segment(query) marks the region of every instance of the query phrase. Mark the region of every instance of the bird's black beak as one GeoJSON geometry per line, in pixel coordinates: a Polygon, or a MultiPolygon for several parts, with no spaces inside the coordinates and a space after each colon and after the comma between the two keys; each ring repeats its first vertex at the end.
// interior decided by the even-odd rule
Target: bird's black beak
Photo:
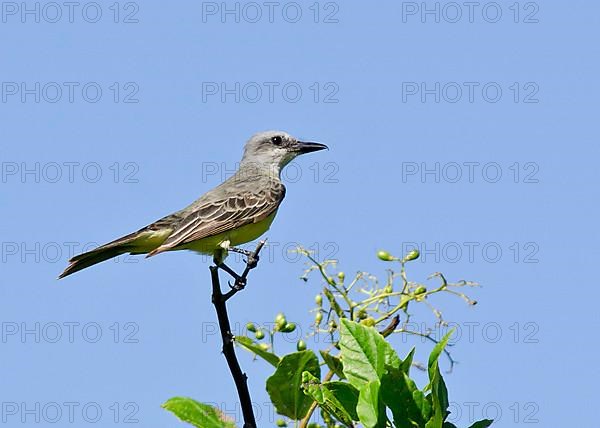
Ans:
{"type": "Polygon", "coordinates": [[[328,146],[325,145],[320,143],[312,142],[304,142],[298,141],[295,148],[300,154],[304,154],[321,150],[328,149],[328,146]]]}

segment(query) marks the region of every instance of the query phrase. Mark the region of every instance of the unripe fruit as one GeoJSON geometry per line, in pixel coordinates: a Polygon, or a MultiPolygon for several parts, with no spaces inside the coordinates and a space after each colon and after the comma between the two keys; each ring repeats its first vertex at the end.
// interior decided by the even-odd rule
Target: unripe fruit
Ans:
{"type": "Polygon", "coordinates": [[[318,325],[321,323],[323,316],[324,315],[320,312],[317,312],[315,315],[315,324],[318,325]]]}
{"type": "Polygon", "coordinates": [[[381,250],[377,252],[377,256],[380,260],[385,261],[393,261],[396,259],[391,254],[386,251],[381,250]]]}
{"type": "Polygon", "coordinates": [[[287,321],[283,313],[278,313],[275,319],[275,330],[278,331],[282,331],[285,327],[287,323],[287,321]]]}
{"type": "Polygon", "coordinates": [[[315,302],[319,307],[323,305],[322,304],[323,299],[321,294],[319,294],[315,296],[315,302]]]}
{"type": "Polygon", "coordinates": [[[259,330],[255,332],[255,335],[256,339],[261,340],[266,336],[262,330],[259,330]]]}
{"type": "Polygon", "coordinates": [[[296,324],[292,322],[291,323],[287,323],[281,330],[282,332],[287,333],[293,332],[296,328],[296,324]]]}
{"type": "Polygon", "coordinates": [[[303,340],[299,340],[297,343],[297,349],[298,351],[302,351],[306,350],[307,347],[305,342],[303,340]]]}
{"type": "Polygon", "coordinates": [[[418,295],[426,293],[427,291],[426,287],[422,286],[418,286],[420,287],[417,287],[414,293],[416,294],[414,295],[418,295]]]}
{"type": "Polygon", "coordinates": [[[374,318],[370,317],[367,318],[361,321],[361,324],[366,326],[371,327],[375,325],[375,321],[374,318]]]}
{"type": "Polygon", "coordinates": [[[343,271],[339,271],[341,272],[338,272],[337,276],[340,281],[343,282],[345,278],[345,273],[343,271]]]}
{"type": "Polygon", "coordinates": [[[403,258],[403,261],[411,261],[417,259],[420,255],[419,251],[416,249],[415,249],[411,251],[403,258]]]}
{"type": "Polygon", "coordinates": [[[257,331],[256,327],[254,323],[249,322],[246,326],[246,329],[251,332],[255,332],[257,331]]]}
{"type": "Polygon", "coordinates": [[[288,426],[287,422],[282,419],[278,419],[276,422],[276,426],[279,427],[283,428],[288,426]]]}

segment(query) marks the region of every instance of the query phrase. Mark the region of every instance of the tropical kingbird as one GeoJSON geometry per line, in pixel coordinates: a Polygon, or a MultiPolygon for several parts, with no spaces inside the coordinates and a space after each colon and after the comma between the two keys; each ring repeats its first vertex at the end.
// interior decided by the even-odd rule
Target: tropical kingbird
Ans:
{"type": "Polygon", "coordinates": [[[200,253],[213,255],[216,260],[222,260],[227,254],[227,250],[236,246],[256,239],[268,230],[285,195],[286,190],[280,179],[280,173],[285,166],[298,155],[325,149],[325,144],[300,141],[283,131],[269,131],[254,135],[245,145],[243,157],[235,174],[185,208],[160,219],[141,229],[92,250],[69,259],[70,264],[58,278],[61,278],[93,265],[125,253],[136,254],[145,254],[149,257],[165,251],[189,249],[200,253]]]}

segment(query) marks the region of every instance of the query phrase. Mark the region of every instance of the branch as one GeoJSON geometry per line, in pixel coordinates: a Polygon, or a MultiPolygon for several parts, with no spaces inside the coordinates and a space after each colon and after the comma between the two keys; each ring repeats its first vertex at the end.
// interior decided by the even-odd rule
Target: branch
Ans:
{"type": "Polygon", "coordinates": [[[242,409],[244,421],[244,428],[257,428],[250,395],[247,384],[247,376],[242,370],[237,359],[234,348],[234,337],[232,333],[226,305],[226,301],[245,286],[248,273],[255,267],[258,261],[258,255],[264,244],[262,240],[258,245],[254,252],[249,255],[245,270],[241,276],[235,275],[236,281],[236,286],[232,287],[230,291],[224,294],[221,290],[219,276],[219,266],[210,266],[211,277],[212,281],[212,302],[216,310],[223,344],[222,351],[225,357],[236,386],[242,409]],[[239,284],[243,284],[240,288],[239,284]]]}

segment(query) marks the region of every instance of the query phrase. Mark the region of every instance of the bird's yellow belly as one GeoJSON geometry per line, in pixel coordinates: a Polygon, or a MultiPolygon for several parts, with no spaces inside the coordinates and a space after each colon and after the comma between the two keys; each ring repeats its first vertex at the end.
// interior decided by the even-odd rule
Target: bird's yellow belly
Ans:
{"type": "Polygon", "coordinates": [[[263,220],[256,223],[249,224],[236,229],[201,239],[175,248],[175,250],[183,249],[187,249],[206,254],[213,254],[218,250],[222,250],[221,244],[228,240],[230,246],[235,246],[255,240],[266,232],[270,227],[274,219],[276,211],[263,220]]]}

